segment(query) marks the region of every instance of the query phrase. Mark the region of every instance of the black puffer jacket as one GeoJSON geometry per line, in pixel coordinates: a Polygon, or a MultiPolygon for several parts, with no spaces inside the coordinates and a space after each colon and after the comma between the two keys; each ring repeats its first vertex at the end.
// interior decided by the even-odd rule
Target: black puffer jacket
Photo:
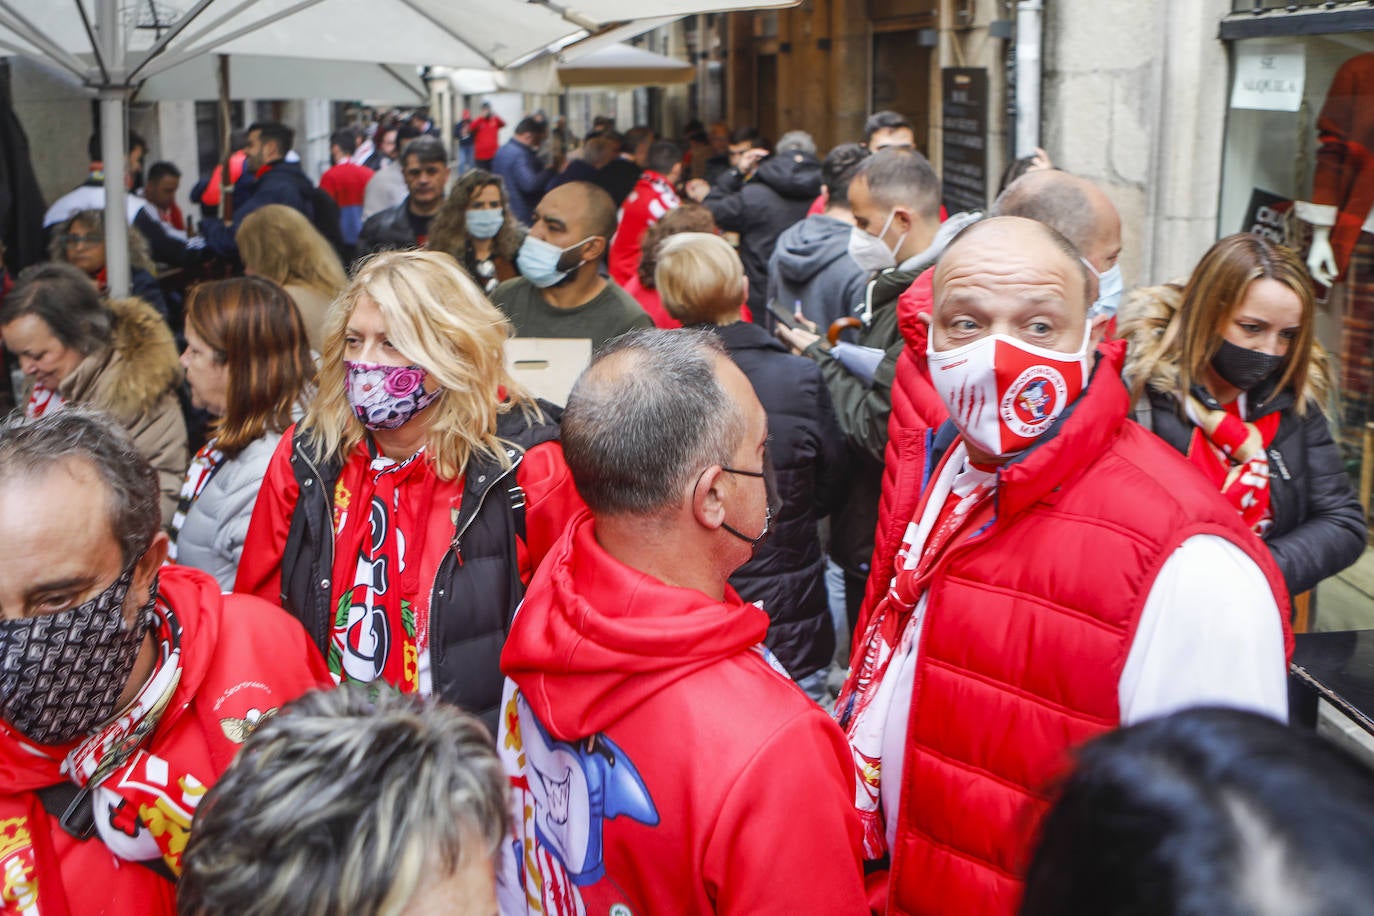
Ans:
{"type": "Polygon", "coordinates": [[[408,197],[398,205],[378,212],[369,217],[361,228],[356,249],[359,258],[382,251],[401,250],[418,247],[418,242],[408,211],[408,197]]]}
{"type": "MultiPolygon", "coordinates": [[[[1265,403],[1259,391],[1254,399],[1263,406],[1248,418],[1253,421],[1280,411],[1279,427],[1269,448],[1271,507],[1275,522],[1265,538],[1293,596],[1305,592],[1354,563],[1363,553],[1367,536],[1365,517],[1330,432],[1327,420],[1317,403],[1309,401],[1305,416],[1296,414],[1294,394],[1284,390],[1265,403]]],[[[1174,396],[1150,390],[1150,423],[1154,432],[1185,455],[1195,431],[1174,396]]],[[[1195,386],[1193,394],[1212,410],[1221,407],[1204,389],[1195,386]]]]}
{"type": "Polygon", "coordinates": [[[781,344],[761,328],[745,321],[713,329],[752,385],[768,416],[769,450],[782,507],[772,524],[771,533],[752,559],[733,574],[730,583],[744,599],[760,603],[771,619],[766,643],[795,679],[802,678],[828,665],[836,647],[824,582],[824,561],[817,526],[843,496],[846,448],[835,420],[827,389],[815,364],[789,354],[781,344]]]}
{"type": "MultiPolygon", "coordinates": [[[[531,425],[518,410],[498,417],[497,436],[514,446],[508,452],[514,464],[506,471],[490,459],[474,459],[465,470],[465,484],[449,550],[440,563],[432,586],[430,636],[433,692],[437,696],[480,717],[495,735],[503,681],[498,662],[515,610],[525,594],[517,563],[515,537],[524,535],[523,493],[516,485],[516,472],[525,450],[557,438],[559,409],[540,401],[547,418],[531,425]]],[[[331,633],[330,580],[334,554],[332,499],[341,464],[315,465],[299,433],[291,454],[292,469],[301,487],[281,560],[282,606],[302,623],[323,654],[327,652],[331,633]]]]}
{"type": "Polygon", "coordinates": [[[703,203],[712,213],[717,225],[724,231],[740,234],[740,254],[749,283],[749,306],[757,323],[764,323],[769,262],[781,233],[804,218],[821,189],[821,163],[812,155],[796,151],[767,157],[747,182],[733,169],[720,176],[703,203]]]}

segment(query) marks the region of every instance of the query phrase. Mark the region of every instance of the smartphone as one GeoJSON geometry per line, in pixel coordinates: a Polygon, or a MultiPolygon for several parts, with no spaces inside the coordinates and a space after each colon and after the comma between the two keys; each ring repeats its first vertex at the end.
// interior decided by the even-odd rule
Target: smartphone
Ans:
{"type": "Polygon", "coordinates": [[[769,310],[777,321],[790,329],[796,329],[798,326],[794,313],[789,311],[784,308],[775,300],[770,300],[767,306],[769,310]]]}

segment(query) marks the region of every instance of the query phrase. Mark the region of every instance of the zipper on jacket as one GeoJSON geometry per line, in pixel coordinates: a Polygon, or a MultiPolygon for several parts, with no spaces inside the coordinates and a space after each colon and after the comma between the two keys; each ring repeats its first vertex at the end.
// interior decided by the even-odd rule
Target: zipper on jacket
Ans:
{"type": "MultiPolygon", "coordinates": [[[[332,585],[326,572],[332,573],[334,553],[334,537],[332,513],[333,501],[332,494],[322,493],[325,509],[320,540],[320,554],[324,562],[313,570],[314,574],[322,577],[312,583],[312,593],[324,592],[324,596],[317,605],[322,610],[312,615],[317,624],[322,624],[320,645],[327,658],[329,644],[333,628],[329,610],[332,585]]],[[[323,475],[305,450],[296,451],[296,456],[305,462],[312,476],[301,482],[303,487],[315,482],[324,490],[325,486],[323,475]]]]}

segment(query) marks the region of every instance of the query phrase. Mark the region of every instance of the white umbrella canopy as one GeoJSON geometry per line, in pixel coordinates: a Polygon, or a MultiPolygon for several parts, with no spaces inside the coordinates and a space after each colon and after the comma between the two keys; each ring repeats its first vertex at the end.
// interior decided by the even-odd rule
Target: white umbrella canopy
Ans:
{"type": "MultiPolygon", "coordinates": [[[[124,214],[125,103],[129,92],[145,80],[181,65],[219,54],[362,62],[360,68],[379,60],[402,64],[491,69],[514,67],[546,50],[638,20],[692,13],[794,5],[798,0],[619,0],[573,0],[566,6],[552,0],[0,0],[0,52],[37,58],[67,69],[100,94],[107,216],[117,224],[124,214]]],[[[108,277],[112,291],[120,295],[128,289],[128,253],[121,232],[107,238],[108,277]]]]}
{"type": "Polygon", "coordinates": [[[617,44],[599,49],[558,66],[558,78],[565,87],[637,88],[650,85],[662,85],[692,82],[697,69],[690,63],[629,45],[617,44]]]}
{"type": "MultiPolygon", "coordinates": [[[[234,97],[267,99],[279,97],[287,86],[294,97],[358,100],[402,106],[424,105],[428,102],[429,92],[416,66],[407,64],[367,64],[359,62],[268,57],[255,55],[234,55],[230,57],[231,79],[234,97]]],[[[191,60],[151,77],[139,86],[135,99],[142,101],[216,100],[219,96],[217,55],[209,55],[191,60]]]]}

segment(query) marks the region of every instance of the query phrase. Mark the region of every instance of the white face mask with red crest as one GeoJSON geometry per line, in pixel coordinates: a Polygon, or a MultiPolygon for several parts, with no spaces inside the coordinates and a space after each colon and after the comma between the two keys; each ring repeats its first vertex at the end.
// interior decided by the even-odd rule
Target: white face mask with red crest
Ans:
{"type": "Polygon", "coordinates": [[[993,334],[952,350],[934,351],[932,337],[926,354],[933,384],[966,441],[991,456],[1006,457],[1027,449],[1084,390],[1090,373],[1091,319],[1085,322],[1084,340],[1076,353],[1067,353],[1034,346],[1007,335],[993,334]]]}

